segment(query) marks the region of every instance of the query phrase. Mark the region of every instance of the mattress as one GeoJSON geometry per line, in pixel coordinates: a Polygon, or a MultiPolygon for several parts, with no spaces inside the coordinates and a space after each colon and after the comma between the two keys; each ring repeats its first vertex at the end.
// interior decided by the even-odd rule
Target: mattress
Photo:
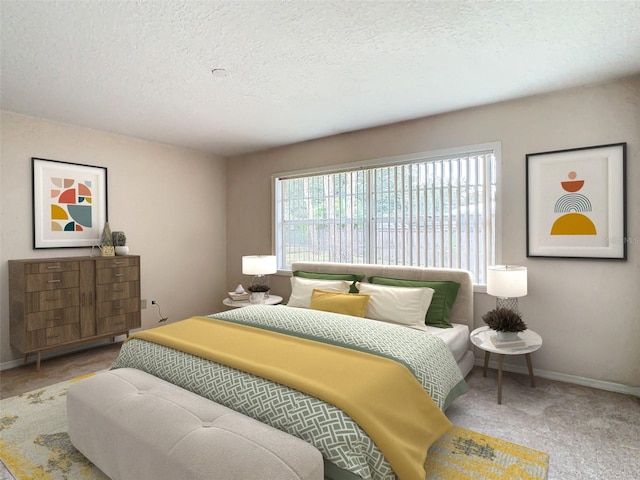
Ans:
{"type": "Polygon", "coordinates": [[[465,354],[469,351],[469,340],[470,334],[468,325],[454,323],[452,328],[440,328],[428,326],[427,328],[427,332],[442,339],[451,351],[456,362],[460,362],[465,354]]]}

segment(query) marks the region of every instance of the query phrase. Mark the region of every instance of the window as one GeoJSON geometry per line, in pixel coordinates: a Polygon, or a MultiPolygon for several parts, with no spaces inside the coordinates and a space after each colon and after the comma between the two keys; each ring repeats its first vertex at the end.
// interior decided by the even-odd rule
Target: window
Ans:
{"type": "Polygon", "coordinates": [[[499,142],[453,150],[375,160],[364,164],[341,166],[341,170],[290,172],[274,176],[275,194],[275,244],[279,268],[287,270],[294,261],[319,261],[461,268],[471,270],[475,284],[486,284],[486,266],[494,263],[496,247],[496,166],[500,151],[499,142]]]}

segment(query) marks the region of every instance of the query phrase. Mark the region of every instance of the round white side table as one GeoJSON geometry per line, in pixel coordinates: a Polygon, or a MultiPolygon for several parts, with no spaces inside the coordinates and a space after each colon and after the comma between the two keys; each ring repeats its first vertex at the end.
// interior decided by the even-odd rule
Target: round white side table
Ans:
{"type": "MultiPolygon", "coordinates": [[[[248,306],[255,305],[248,300],[240,301],[233,301],[228,297],[223,300],[223,304],[226,306],[236,308],[246,307],[248,306]]],[[[282,302],[284,300],[281,296],[270,294],[269,297],[264,299],[264,305],[276,305],[282,302]]]]}
{"type": "Polygon", "coordinates": [[[541,336],[535,332],[528,329],[517,334],[524,344],[516,346],[499,346],[495,345],[491,338],[496,332],[492,330],[487,326],[483,326],[474,330],[470,335],[470,339],[472,344],[485,351],[483,375],[486,378],[490,354],[493,353],[498,354],[498,404],[502,403],[502,385],[503,363],[506,355],[520,355],[524,353],[531,381],[531,386],[535,388],[535,379],[530,354],[540,348],[543,342],[541,336]]]}

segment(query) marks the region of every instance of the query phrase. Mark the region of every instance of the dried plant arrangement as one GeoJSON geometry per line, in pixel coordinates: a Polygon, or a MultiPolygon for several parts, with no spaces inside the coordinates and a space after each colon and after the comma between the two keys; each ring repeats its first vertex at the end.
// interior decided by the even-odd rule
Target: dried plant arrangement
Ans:
{"type": "Polygon", "coordinates": [[[505,332],[520,332],[528,329],[520,314],[512,309],[506,308],[497,308],[488,312],[482,316],[482,320],[493,330],[505,332]]]}

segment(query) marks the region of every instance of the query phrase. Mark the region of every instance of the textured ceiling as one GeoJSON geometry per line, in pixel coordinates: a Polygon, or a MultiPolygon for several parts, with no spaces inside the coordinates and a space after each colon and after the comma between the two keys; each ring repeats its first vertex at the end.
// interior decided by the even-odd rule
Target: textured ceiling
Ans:
{"type": "Polygon", "coordinates": [[[522,1],[518,2],[462,1],[160,1],[0,1],[1,34],[1,107],[5,110],[227,156],[498,101],[609,80],[640,72],[640,1],[522,1]],[[212,69],[225,69],[226,76],[212,75],[212,69]]]}

